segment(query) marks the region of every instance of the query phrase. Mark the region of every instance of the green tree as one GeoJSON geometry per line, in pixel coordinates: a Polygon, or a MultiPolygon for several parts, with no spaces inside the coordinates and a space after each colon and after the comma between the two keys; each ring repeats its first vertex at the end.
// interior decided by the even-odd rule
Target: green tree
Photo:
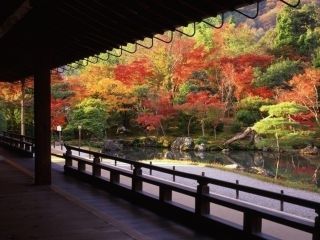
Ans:
{"type": "Polygon", "coordinates": [[[0,131],[6,131],[7,129],[7,125],[5,117],[3,113],[1,111],[0,113],[0,131]]]}
{"type": "Polygon", "coordinates": [[[320,48],[317,48],[315,51],[314,55],[313,56],[312,62],[314,67],[316,68],[320,68],[320,48]]]}
{"type": "Polygon", "coordinates": [[[195,85],[190,83],[191,82],[187,82],[183,84],[179,87],[179,90],[174,99],[174,103],[179,104],[183,104],[186,100],[187,95],[191,92],[194,92],[198,90],[198,86],[195,85]]]}
{"type": "Polygon", "coordinates": [[[102,138],[107,127],[107,122],[108,116],[106,104],[102,100],[93,98],[87,98],[75,106],[70,113],[69,122],[67,126],[67,130],[73,130],[77,129],[80,124],[84,132],[88,134],[88,136],[92,136],[102,138]]]}
{"type": "Polygon", "coordinates": [[[262,118],[262,115],[260,111],[260,107],[264,105],[270,105],[271,101],[257,96],[251,97],[251,96],[241,100],[238,105],[238,110],[236,114],[236,120],[244,124],[245,126],[249,126],[256,122],[262,118]]]}
{"type": "Polygon", "coordinates": [[[263,136],[270,137],[274,137],[276,141],[276,146],[279,151],[280,148],[280,141],[282,137],[285,137],[294,132],[299,128],[301,128],[301,124],[291,119],[292,115],[294,115],[308,111],[306,108],[298,104],[291,102],[283,102],[278,104],[266,106],[262,106],[260,109],[261,112],[265,112],[269,115],[258,122],[254,124],[253,129],[259,134],[263,136]]]}
{"type": "MultiPolygon", "coordinates": [[[[197,46],[205,46],[206,49],[209,50],[213,48],[215,44],[214,42],[214,38],[212,37],[213,31],[213,27],[208,24],[210,24],[214,26],[220,26],[222,21],[221,16],[217,16],[219,17],[210,17],[206,19],[203,20],[206,22],[201,22],[196,24],[197,30],[195,35],[196,43],[197,41],[197,46]]],[[[188,29],[190,33],[192,31],[188,29]]]]}
{"type": "Polygon", "coordinates": [[[295,61],[286,60],[282,60],[271,65],[267,68],[265,72],[261,71],[260,69],[256,69],[255,72],[255,76],[254,85],[258,87],[265,86],[271,87],[280,86],[286,86],[288,81],[296,74],[300,72],[301,70],[299,62],[295,61]]]}
{"type": "Polygon", "coordinates": [[[54,99],[65,99],[74,95],[74,92],[72,91],[71,90],[70,84],[66,82],[59,82],[61,83],[52,84],[51,89],[51,94],[54,99]]]}
{"type": "Polygon", "coordinates": [[[274,46],[276,48],[281,48],[292,47],[298,49],[300,54],[310,54],[310,51],[313,52],[313,49],[317,46],[319,42],[319,38],[317,39],[318,34],[316,28],[319,27],[319,8],[314,4],[305,4],[301,6],[303,7],[293,8],[287,7],[278,15],[277,20],[276,29],[275,27],[276,35],[274,46]]]}
{"type": "Polygon", "coordinates": [[[257,44],[256,44],[260,37],[258,34],[256,29],[252,28],[245,24],[237,26],[233,25],[235,24],[230,24],[223,32],[222,34],[224,39],[225,49],[226,53],[230,55],[236,56],[244,54],[255,53],[257,50],[257,44]]]}

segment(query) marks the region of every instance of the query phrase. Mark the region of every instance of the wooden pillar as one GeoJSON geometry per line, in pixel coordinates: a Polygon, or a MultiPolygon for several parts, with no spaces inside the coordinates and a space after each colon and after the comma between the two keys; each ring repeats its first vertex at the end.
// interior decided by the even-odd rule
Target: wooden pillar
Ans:
{"type": "Polygon", "coordinates": [[[24,114],[25,110],[25,79],[21,79],[21,98],[20,103],[21,103],[20,107],[21,109],[21,113],[20,120],[21,118],[21,123],[20,127],[21,125],[20,133],[21,135],[25,135],[25,115],[24,117],[25,113],[24,114]]]}
{"type": "Polygon", "coordinates": [[[252,234],[261,233],[262,225],[262,221],[261,217],[255,215],[255,214],[247,212],[244,212],[243,228],[243,232],[244,231],[249,234],[252,235],[252,234]]]}
{"type": "Polygon", "coordinates": [[[207,184],[200,181],[198,181],[197,191],[197,195],[195,199],[195,213],[198,215],[206,215],[210,214],[210,203],[208,200],[204,199],[203,200],[203,195],[209,194],[209,187],[207,184]]]}
{"type": "Polygon", "coordinates": [[[48,51],[38,51],[37,57],[35,60],[34,89],[34,107],[35,149],[35,185],[47,185],[51,184],[51,142],[50,144],[51,133],[50,129],[51,121],[50,98],[51,98],[50,87],[50,79],[49,56],[48,51]]]}
{"type": "Polygon", "coordinates": [[[141,180],[136,178],[142,175],[142,170],[140,166],[135,165],[133,170],[132,181],[132,190],[136,192],[138,192],[142,191],[143,187],[143,184],[141,180]]]}

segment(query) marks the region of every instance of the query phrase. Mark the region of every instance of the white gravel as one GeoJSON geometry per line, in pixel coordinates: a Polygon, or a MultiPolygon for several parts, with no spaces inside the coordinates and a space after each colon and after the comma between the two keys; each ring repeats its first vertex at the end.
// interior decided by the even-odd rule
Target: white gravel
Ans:
{"type": "MultiPolygon", "coordinates": [[[[283,189],[284,194],[313,201],[320,202],[320,194],[312,192],[290,188],[275,184],[266,182],[236,173],[213,168],[185,165],[176,165],[175,170],[185,172],[201,175],[205,171],[205,176],[234,183],[238,180],[239,184],[249,186],[256,188],[280,193],[283,189]]],[[[250,203],[277,210],[280,210],[280,201],[243,192],[239,192],[239,200],[250,202],[250,203]]],[[[284,212],[314,220],[316,214],[313,209],[306,208],[284,202],[284,212]]],[[[235,190],[209,184],[210,192],[234,198],[236,197],[236,192],[235,190]]],[[[175,181],[177,183],[196,188],[197,181],[179,177],[176,176],[175,181]]],[[[153,170],[152,173],[153,176],[172,181],[172,175],[159,172],[153,170]]],[[[118,162],[116,166],[129,169],[129,165],[120,163],[118,162]]],[[[172,169],[172,165],[158,164],[160,166],[172,169]]],[[[149,175],[149,169],[143,169],[143,174],[149,175]]],[[[114,164],[114,161],[104,160],[104,163],[114,164]]]]}
{"type": "MultiPolygon", "coordinates": [[[[205,176],[234,183],[238,180],[239,184],[280,193],[283,189],[284,194],[293,196],[318,202],[320,202],[320,194],[286,187],[279,185],[266,182],[236,173],[213,168],[185,165],[176,165],[176,171],[188,172],[201,175],[202,172],[205,172],[205,176]]],[[[258,205],[278,210],[280,209],[280,201],[275,200],[251,194],[240,192],[240,200],[246,201],[258,205]]],[[[284,203],[284,212],[296,215],[302,217],[314,220],[316,213],[312,209],[301,207],[288,203],[284,203]]],[[[210,184],[210,192],[230,197],[236,197],[236,191],[234,190],[210,184]]],[[[179,177],[176,177],[176,182],[187,186],[196,188],[197,185],[196,181],[179,177]]],[[[172,176],[164,173],[157,172],[153,170],[152,175],[161,178],[168,180],[172,180],[172,176]]],[[[118,162],[116,166],[129,169],[129,165],[118,162]]],[[[104,158],[103,163],[114,164],[114,160],[105,160],[104,158]]],[[[159,166],[166,167],[172,169],[172,165],[159,164],[159,166]]],[[[149,169],[143,169],[143,174],[149,175],[149,169]]],[[[84,154],[80,154],[84,157],[89,157],[84,154]]]]}

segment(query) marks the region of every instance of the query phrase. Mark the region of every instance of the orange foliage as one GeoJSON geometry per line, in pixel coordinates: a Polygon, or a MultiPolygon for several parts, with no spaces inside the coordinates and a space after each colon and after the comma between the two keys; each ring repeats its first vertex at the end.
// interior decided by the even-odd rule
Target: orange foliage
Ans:
{"type": "Polygon", "coordinates": [[[217,96],[212,96],[209,92],[205,91],[200,91],[202,92],[190,93],[187,96],[186,103],[183,104],[175,107],[179,110],[185,111],[204,112],[208,111],[211,108],[216,108],[223,109],[224,105],[217,96]]]}
{"type": "Polygon", "coordinates": [[[233,58],[228,57],[224,57],[220,59],[220,68],[224,78],[223,80],[225,85],[233,86],[234,92],[235,97],[239,100],[247,96],[253,95],[257,95],[263,97],[271,97],[272,93],[266,88],[255,88],[252,86],[253,76],[253,67],[261,67],[263,68],[269,65],[272,61],[274,57],[267,55],[261,55],[245,54],[233,58]]]}
{"type": "Polygon", "coordinates": [[[320,86],[320,69],[308,68],[310,69],[306,69],[304,73],[294,76],[289,83],[292,88],[290,91],[281,91],[278,101],[293,101],[300,104],[304,105],[309,111],[313,116],[318,125],[320,125],[319,114],[320,108],[318,102],[319,96],[319,92],[318,90],[320,86]]]}
{"type": "Polygon", "coordinates": [[[206,53],[203,46],[199,47],[195,47],[195,40],[184,39],[178,39],[174,42],[172,46],[172,53],[174,58],[173,71],[173,78],[175,85],[179,85],[185,82],[190,76],[193,72],[199,70],[203,69],[206,65],[205,56],[206,58],[206,53]]]}
{"type": "Polygon", "coordinates": [[[66,118],[64,110],[67,103],[66,100],[61,99],[57,99],[51,98],[51,125],[52,129],[57,129],[55,128],[59,125],[64,125],[66,122],[66,118]]]}
{"type": "Polygon", "coordinates": [[[143,107],[148,111],[146,112],[140,113],[136,119],[137,123],[148,129],[149,127],[157,129],[161,126],[161,122],[166,120],[172,117],[176,112],[175,108],[172,105],[171,100],[171,96],[169,95],[165,95],[151,100],[145,100],[143,103],[143,107]]]}
{"type": "Polygon", "coordinates": [[[143,84],[146,80],[146,78],[152,77],[153,73],[149,60],[146,59],[136,60],[129,64],[125,64],[117,65],[115,69],[114,68],[115,78],[126,85],[128,85],[143,84]]]}

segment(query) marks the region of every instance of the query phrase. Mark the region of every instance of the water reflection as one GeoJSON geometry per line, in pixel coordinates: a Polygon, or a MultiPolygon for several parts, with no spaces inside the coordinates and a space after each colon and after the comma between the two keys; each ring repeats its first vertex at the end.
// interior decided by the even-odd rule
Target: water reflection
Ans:
{"type": "Polygon", "coordinates": [[[115,156],[138,161],[143,160],[163,159],[186,160],[211,165],[217,165],[227,168],[236,169],[240,171],[244,171],[281,179],[292,181],[315,183],[319,176],[315,176],[320,165],[320,160],[318,156],[303,156],[296,153],[277,153],[265,152],[243,151],[232,151],[226,154],[219,152],[198,152],[192,151],[186,152],[174,151],[170,151],[166,149],[150,148],[127,148],[123,150],[115,152],[107,152],[107,154],[115,156]]]}

